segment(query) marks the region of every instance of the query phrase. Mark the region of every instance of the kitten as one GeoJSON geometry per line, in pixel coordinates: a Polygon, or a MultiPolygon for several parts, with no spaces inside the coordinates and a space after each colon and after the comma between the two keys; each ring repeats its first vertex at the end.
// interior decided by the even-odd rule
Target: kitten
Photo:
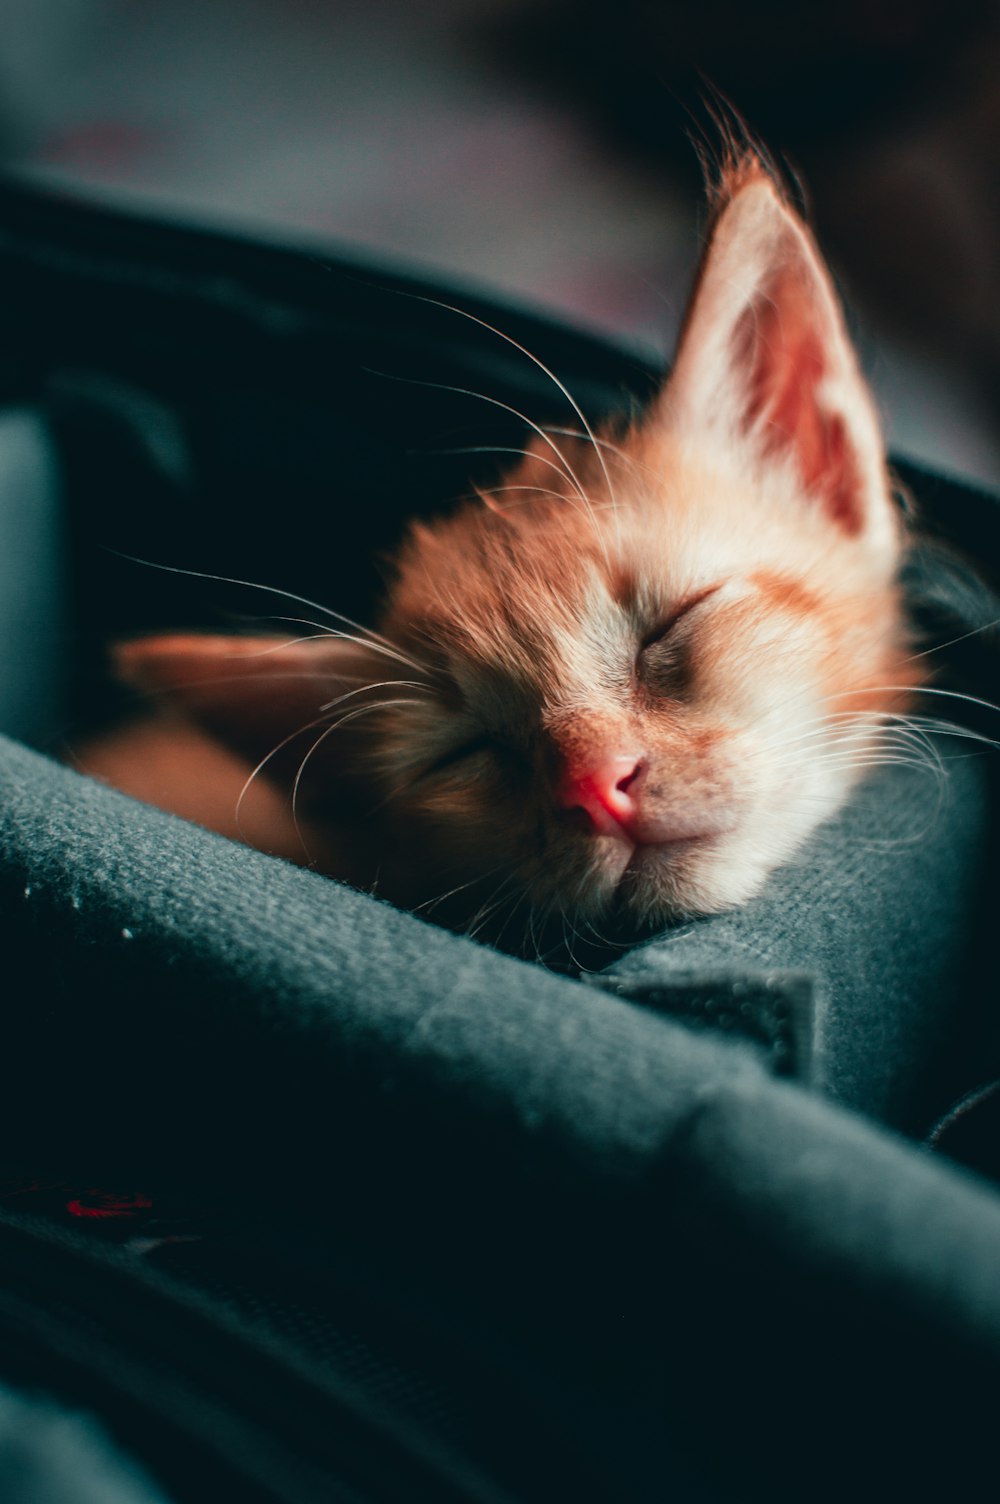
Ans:
{"type": "Polygon", "coordinates": [[[859,371],[828,272],[807,229],[762,161],[747,152],[723,171],[710,237],[670,378],[645,415],[622,430],[535,435],[504,484],[436,521],[414,523],[399,551],[378,632],[333,632],[302,640],[169,636],[127,643],[118,650],[118,672],[145,691],[168,691],[183,711],[88,751],[84,765],[134,793],[291,857],[478,929],[490,916],[523,932],[555,916],[595,929],[642,930],[746,902],[847,797],[919,669],[907,656],[907,631],[897,579],[905,544],[872,400],[859,371]],[[258,830],[241,829],[236,810],[241,788],[257,763],[258,830]]]}

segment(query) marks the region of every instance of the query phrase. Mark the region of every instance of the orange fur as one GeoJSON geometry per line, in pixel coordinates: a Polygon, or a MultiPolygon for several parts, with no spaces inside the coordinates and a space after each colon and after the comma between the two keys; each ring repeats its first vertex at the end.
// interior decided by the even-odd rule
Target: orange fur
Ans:
{"type": "MultiPolygon", "coordinates": [[[[295,784],[299,813],[335,847],[330,785],[344,785],[366,818],[359,844],[384,894],[467,923],[533,930],[552,917],[600,927],[613,920],[637,929],[745,902],[847,796],[918,671],[907,659],[907,632],[896,577],[905,543],[891,498],[878,426],[829,278],[810,235],[759,156],[743,154],[725,165],[711,236],[671,379],[650,411],[627,432],[534,441],[503,485],[435,521],[415,524],[399,552],[378,636],[368,646],[331,640],[254,653],[217,639],[192,649],[182,638],[131,646],[121,660],[125,675],[146,686],[172,686],[199,720],[257,761],[309,723],[323,739],[295,784]],[[215,676],[226,685],[213,700],[207,682],[215,676]]],[[[288,853],[288,833],[270,828],[273,848],[288,853]]]]}

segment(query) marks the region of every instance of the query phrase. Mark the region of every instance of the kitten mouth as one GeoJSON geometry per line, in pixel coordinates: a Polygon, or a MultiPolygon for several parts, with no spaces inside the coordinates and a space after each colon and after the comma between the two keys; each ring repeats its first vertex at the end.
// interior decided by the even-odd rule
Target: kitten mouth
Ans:
{"type": "Polygon", "coordinates": [[[636,847],[633,860],[647,855],[654,857],[663,853],[677,853],[718,840],[729,832],[717,829],[697,831],[663,840],[641,844],[636,847]]]}
{"type": "Polygon", "coordinates": [[[640,872],[660,864],[661,859],[665,858],[672,863],[674,859],[682,857],[691,851],[705,848],[715,844],[729,833],[731,827],[724,830],[706,830],[655,842],[636,844],[618,879],[619,884],[640,872]]]}

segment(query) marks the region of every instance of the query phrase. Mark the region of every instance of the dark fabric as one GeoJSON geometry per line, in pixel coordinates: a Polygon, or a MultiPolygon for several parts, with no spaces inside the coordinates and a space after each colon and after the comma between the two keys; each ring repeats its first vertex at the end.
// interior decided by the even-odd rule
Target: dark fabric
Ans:
{"type": "MultiPolygon", "coordinates": [[[[768,1498],[801,1497],[784,1473],[786,1456],[822,1446],[832,1406],[853,1432],[813,1497],[833,1497],[866,1448],[918,1423],[927,1430],[920,1468],[947,1471],[952,1425],[977,1426],[977,1406],[1000,1339],[995,1261],[1000,1215],[993,1196],[774,1077],[738,1043],[692,1032],[649,1011],[442,932],[346,889],[142,808],[10,744],[3,755],[3,949],[12,974],[30,979],[34,1005],[6,1012],[4,1057],[15,1062],[2,1101],[4,1143],[30,1144],[40,1163],[101,1170],[113,1182],[221,1184],[237,1203],[265,1181],[274,1218],[299,1209],[304,1243],[348,1240],[371,1282],[404,1291],[518,1374],[525,1395],[561,1421],[592,1467],[591,1497],[613,1499],[616,1469],[635,1498],[658,1498],[665,1481],[703,1471],[706,1490],[733,1488],[745,1467],[768,1498]],[[703,1400],[721,1374],[739,1401],[722,1454],[702,1457],[718,1413],[703,1400]],[[792,1437],[776,1458],[771,1433],[774,1388],[799,1373],[780,1403],[792,1437]],[[941,1398],[937,1377],[957,1363],[970,1369],[941,1398]]],[[[888,1472],[888,1452],[869,1464],[888,1472]]]]}
{"type": "MultiPolygon", "coordinates": [[[[414,1497],[608,1500],[844,1498],[862,1476],[886,1496],[915,1497],[931,1482],[948,1492],[990,1454],[1000,1351],[997,1193],[885,1128],[920,1134],[960,1095],[1000,1074],[987,963],[996,903],[993,773],[981,746],[942,741],[946,783],[919,769],[885,769],[746,910],[682,927],[574,978],[501,955],[349,890],[134,804],[11,740],[0,746],[0,940],[11,985],[0,1023],[6,1070],[0,1112],[7,1163],[92,1189],[58,1197],[33,1233],[1,1212],[0,1264],[16,1288],[31,1260],[4,1254],[4,1238],[38,1238],[38,1269],[47,1270],[44,1223],[115,1205],[114,1187],[144,1187],[138,1204],[209,1206],[228,1226],[167,1246],[154,1227],[110,1263],[81,1319],[118,1349],[107,1289],[125,1276],[154,1303],[196,1303],[208,1330],[242,1344],[242,1360],[222,1351],[208,1381],[246,1427],[266,1433],[268,1406],[244,1398],[239,1376],[282,1352],[278,1394],[299,1374],[320,1416],[346,1367],[385,1439],[417,1426],[423,1468],[447,1431],[451,1458],[414,1497]],[[382,1353],[371,1379],[355,1327],[382,1353]],[[416,1376],[393,1401],[392,1364],[416,1376]]],[[[279,596],[151,571],[121,555],[266,582],[364,617],[378,583],[374,560],[406,516],[458,491],[522,431],[506,408],[565,423],[564,399],[537,368],[494,335],[373,272],[101,214],[12,191],[0,197],[0,360],[12,414],[0,467],[33,502],[27,531],[0,498],[25,662],[2,695],[6,729],[52,751],[59,727],[114,710],[98,651],[106,632],[289,611],[279,596]]],[[[930,643],[965,637],[942,660],[939,680],[995,695],[997,634],[978,630],[995,615],[1000,513],[988,495],[906,469],[931,545],[912,564],[910,590],[930,643]],[[955,542],[983,562],[982,584],[946,551],[955,542]]],[[[595,415],[642,400],[654,373],[626,352],[482,302],[450,296],[533,349],[595,415]]],[[[151,1400],[140,1428],[119,1384],[106,1398],[138,1456],[157,1459],[151,1400]]],[[[261,1498],[335,1497],[330,1447],[319,1482],[286,1481],[261,1498]]]]}

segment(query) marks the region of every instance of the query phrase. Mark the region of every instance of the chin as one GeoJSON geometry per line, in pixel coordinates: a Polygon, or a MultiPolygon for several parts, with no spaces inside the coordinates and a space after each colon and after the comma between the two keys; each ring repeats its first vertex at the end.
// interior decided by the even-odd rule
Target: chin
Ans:
{"type": "Polygon", "coordinates": [[[684,850],[647,848],[636,855],[618,887],[614,907],[617,922],[646,933],[698,917],[706,916],[744,905],[763,890],[772,871],[788,853],[762,855],[759,844],[748,834],[735,834],[700,843],[684,850]]]}

